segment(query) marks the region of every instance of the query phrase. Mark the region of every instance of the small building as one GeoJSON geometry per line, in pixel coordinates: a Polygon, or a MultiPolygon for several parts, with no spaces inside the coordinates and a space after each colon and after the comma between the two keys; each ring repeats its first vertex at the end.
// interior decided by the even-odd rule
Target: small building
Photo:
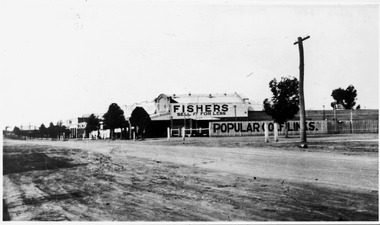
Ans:
{"type": "Polygon", "coordinates": [[[81,138],[85,137],[85,130],[87,123],[86,124],[87,117],[83,117],[77,117],[67,120],[63,121],[63,125],[67,127],[70,131],[69,139],[70,138],[81,138]]]}
{"type": "MultiPolygon", "coordinates": [[[[87,121],[90,116],[92,113],[90,114],[85,114],[80,117],[76,117],[68,120],[63,121],[63,125],[67,127],[70,131],[69,139],[70,138],[82,138],[86,137],[86,134],[85,129],[87,125],[87,121]]],[[[102,119],[102,115],[104,114],[93,114],[100,119],[102,119]]]]}

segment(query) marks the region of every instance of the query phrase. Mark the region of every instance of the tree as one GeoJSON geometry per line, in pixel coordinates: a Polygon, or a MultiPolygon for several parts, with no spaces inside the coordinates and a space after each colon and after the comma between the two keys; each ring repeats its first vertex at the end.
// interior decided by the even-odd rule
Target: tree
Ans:
{"type": "Polygon", "coordinates": [[[100,121],[98,117],[97,117],[93,114],[92,114],[88,117],[87,122],[87,124],[85,129],[87,134],[87,136],[93,131],[99,130],[100,128],[100,121]]]}
{"type": "Polygon", "coordinates": [[[16,125],[13,130],[13,133],[18,136],[22,133],[21,132],[20,127],[19,129],[16,125]]]}
{"type": "Polygon", "coordinates": [[[46,132],[46,128],[44,124],[40,124],[42,125],[39,127],[39,133],[41,138],[43,138],[45,136],[46,132]]]}
{"type": "Polygon", "coordinates": [[[132,112],[130,120],[132,126],[136,126],[138,129],[137,135],[144,139],[144,133],[146,129],[149,125],[151,121],[151,119],[149,115],[145,110],[144,108],[140,107],[136,107],[132,112]]]}
{"type": "Polygon", "coordinates": [[[57,136],[57,130],[55,125],[51,122],[50,121],[49,127],[47,129],[48,136],[53,139],[54,137],[54,140],[57,136]]]}
{"type": "Polygon", "coordinates": [[[59,140],[62,135],[64,137],[67,131],[66,125],[65,127],[62,122],[63,121],[58,121],[56,126],[55,128],[56,132],[56,136],[57,136],[59,140]]]}
{"type": "Polygon", "coordinates": [[[103,115],[104,121],[105,129],[110,129],[111,131],[111,138],[113,138],[114,129],[117,128],[122,128],[127,126],[128,124],[124,116],[124,112],[116,103],[112,103],[109,107],[108,111],[103,115]]]}
{"type": "Polygon", "coordinates": [[[71,131],[70,129],[66,127],[65,132],[64,130],[65,138],[69,139],[68,138],[70,137],[71,131]]]}
{"type": "MultiPolygon", "coordinates": [[[[273,95],[271,100],[265,99],[263,103],[265,112],[273,118],[274,122],[281,124],[284,123],[288,120],[292,119],[296,115],[299,110],[299,82],[296,78],[286,77],[282,77],[279,83],[275,78],[269,82],[269,86],[273,95]]],[[[285,123],[286,134],[287,136],[287,126],[285,123]]]]}
{"type": "Polygon", "coordinates": [[[357,97],[357,91],[354,87],[353,85],[349,85],[345,90],[341,88],[338,88],[333,90],[331,95],[335,101],[331,103],[332,108],[336,108],[336,105],[340,104],[346,109],[351,109],[355,106],[357,97]]]}

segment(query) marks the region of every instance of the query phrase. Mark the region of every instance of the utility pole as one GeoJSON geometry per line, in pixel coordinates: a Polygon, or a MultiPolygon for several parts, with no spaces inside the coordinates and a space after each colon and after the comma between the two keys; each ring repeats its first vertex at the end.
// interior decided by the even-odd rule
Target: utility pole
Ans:
{"type": "Polygon", "coordinates": [[[307,147],[306,142],[307,142],[306,137],[306,123],[305,119],[306,115],[305,110],[304,89],[304,61],[303,42],[307,39],[311,37],[309,36],[308,36],[304,38],[298,36],[298,41],[294,43],[294,45],[298,44],[299,48],[300,62],[299,70],[300,68],[300,82],[299,89],[300,111],[301,109],[300,116],[300,139],[301,143],[303,143],[302,147],[307,147]]]}
{"type": "Polygon", "coordinates": [[[235,121],[236,123],[237,119],[236,114],[236,109],[237,105],[233,105],[234,109],[235,121]]]}

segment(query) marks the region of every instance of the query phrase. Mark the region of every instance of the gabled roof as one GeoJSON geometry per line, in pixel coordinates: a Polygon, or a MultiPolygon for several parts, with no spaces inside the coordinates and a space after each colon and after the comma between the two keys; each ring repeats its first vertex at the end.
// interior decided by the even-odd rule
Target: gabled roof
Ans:
{"type": "Polygon", "coordinates": [[[227,93],[221,94],[189,94],[178,95],[172,94],[174,95],[170,96],[176,103],[185,103],[183,104],[190,103],[243,103],[246,101],[242,97],[235,92],[236,93],[230,94],[225,94],[227,93]]]}

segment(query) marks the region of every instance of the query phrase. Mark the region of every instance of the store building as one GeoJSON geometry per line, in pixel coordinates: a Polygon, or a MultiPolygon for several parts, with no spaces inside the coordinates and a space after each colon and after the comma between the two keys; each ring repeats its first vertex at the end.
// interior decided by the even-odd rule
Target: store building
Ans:
{"type": "Polygon", "coordinates": [[[178,130],[183,127],[192,130],[191,135],[207,135],[207,131],[209,126],[209,122],[214,121],[247,121],[249,112],[254,110],[247,98],[243,98],[236,93],[230,94],[189,94],[191,93],[183,95],[171,95],[161,94],[152,101],[148,102],[137,103],[130,106],[123,106],[124,113],[127,120],[129,119],[133,110],[137,107],[143,107],[150,116],[152,121],[148,134],[148,136],[162,137],[167,135],[167,127],[169,127],[173,130],[178,130]]]}

